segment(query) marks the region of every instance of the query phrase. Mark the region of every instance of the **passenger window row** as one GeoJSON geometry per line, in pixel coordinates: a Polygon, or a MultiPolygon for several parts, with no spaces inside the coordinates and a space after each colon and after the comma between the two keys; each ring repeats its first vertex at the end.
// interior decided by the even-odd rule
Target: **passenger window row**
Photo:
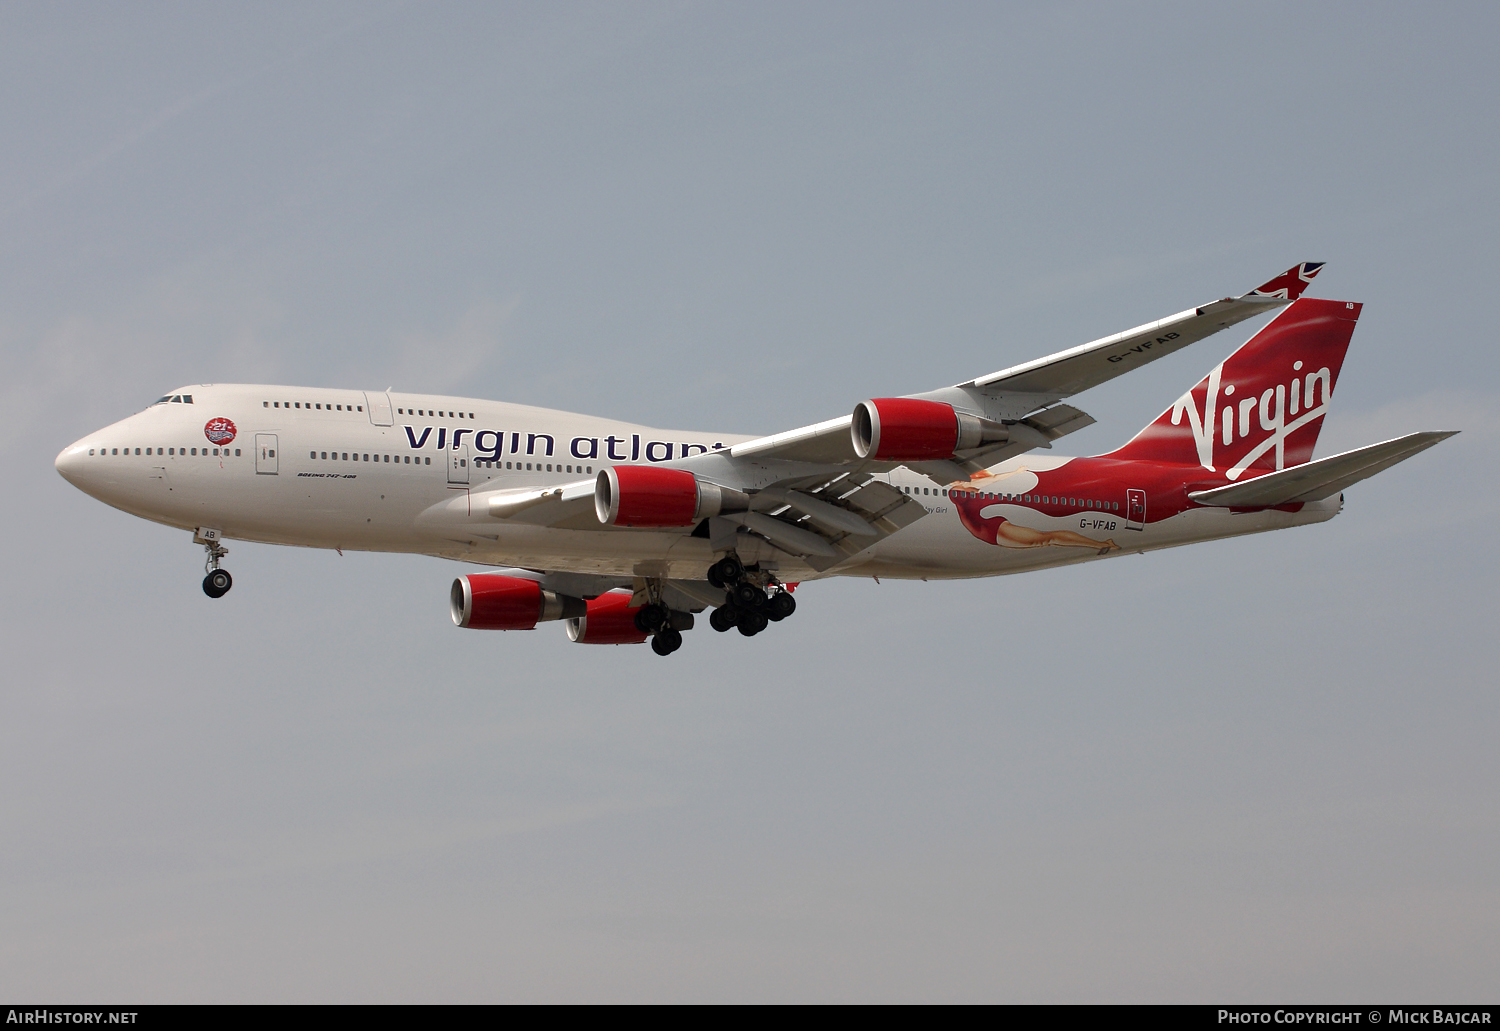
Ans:
{"type": "Polygon", "coordinates": [[[572,474],[593,474],[592,466],[578,466],[555,463],[538,463],[504,462],[485,460],[476,460],[475,465],[480,468],[495,469],[510,469],[530,471],[565,472],[572,474]]]}
{"type": "Polygon", "coordinates": [[[398,408],[396,413],[409,416],[438,417],[444,417],[473,420],[476,416],[474,412],[437,411],[426,409],[398,408]]]}
{"type": "Polygon", "coordinates": [[[1059,505],[1087,510],[1118,511],[1118,502],[1110,502],[1088,499],[1043,495],[983,492],[964,492],[935,488],[925,488],[901,487],[902,491],[907,494],[938,495],[947,497],[971,494],[979,500],[991,500],[1018,501],[1024,503],[1059,505]]]}
{"type": "MultiPolygon", "coordinates": [[[[229,457],[232,453],[230,448],[179,448],[171,447],[164,449],[160,447],[153,448],[149,447],[144,449],[144,455],[195,456],[204,456],[229,457]]],[[[112,455],[123,455],[128,456],[132,454],[132,447],[106,449],[108,448],[89,449],[89,455],[94,456],[97,452],[99,456],[112,455]]],[[[137,447],[133,449],[133,454],[138,456],[143,454],[143,448],[137,447]]],[[[233,450],[233,457],[241,457],[241,449],[237,448],[233,450]]]]}
{"type": "Polygon", "coordinates": [[[353,413],[363,411],[363,405],[328,404],[307,402],[273,401],[263,400],[263,408],[278,408],[310,410],[336,411],[353,413]]]}
{"type": "Polygon", "coordinates": [[[364,462],[371,462],[388,464],[424,464],[430,466],[432,462],[430,457],[415,456],[417,460],[413,463],[413,456],[369,454],[310,451],[310,459],[317,460],[364,462]]]}

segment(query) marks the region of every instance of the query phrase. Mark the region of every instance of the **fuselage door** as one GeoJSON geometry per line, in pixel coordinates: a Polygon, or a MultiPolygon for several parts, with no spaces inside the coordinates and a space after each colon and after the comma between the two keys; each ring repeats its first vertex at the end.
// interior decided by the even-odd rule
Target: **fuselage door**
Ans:
{"type": "Polygon", "coordinates": [[[1127,489],[1127,529],[1144,530],[1146,516],[1146,494],[1144,490],[1138,489],[1127,489]]]}
{"type": "Polygon", "coordinates": [[[448,484],[469,484],[469,446],[465,444],[448,451],[449,458],[448,473],[448,484]]]}
{"type": "Polygon", "coordinates": [[[393,411],[390,399],[387,393],[381,392],[365,392],[366,408],[372,424],[378,426],[393,426],[393,411]]]}
{"type": "Polygon", "coordinates": [[[261,474],[277,474],[278,469],[277,446],[277,434],[257,433],[255,437],[256,447],[256,473],[261,474]]]}

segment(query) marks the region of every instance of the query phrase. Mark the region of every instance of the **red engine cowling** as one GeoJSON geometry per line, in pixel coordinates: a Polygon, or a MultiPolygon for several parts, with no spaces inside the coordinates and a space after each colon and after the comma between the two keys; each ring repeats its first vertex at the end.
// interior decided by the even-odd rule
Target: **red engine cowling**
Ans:
{"type": "Polygon", "coordinates": [[[570,641],[583,644],[637,644],[645,642],[648,635],[637,629],[634,619],[640,608],[628,605],[632,595],[628,592],[610,592],[588,601],[586,614],[568,620],[566,629],[570,641]]]}
{"type": "Polygon", "coordinates": [[[949,458],[958,446],[959,430],[957,415],[952,406],[938,402],[906,398],[878,398],[862,402],[855,407],[851,431],[856,454],[861,458],[896,461],[949,458]]]}
{"type": "Polygon", "coordinates": [[[601,470],[596,482],[595,499],[596,516],[602,524],[632,527],[685,527],[723,511],[741,511],[748,507],[748,497],[741,492],[702,480],[686,470],[646,466],[617,466],[601,470]]]}
{"type": "Polygon", "coordinates": [[[531,630],[540,622],[580,616],[586,609],[583,600],[544,590],[537,581],[498,574],[476,574],[456,578],[450,592],[450,605],[453,620],[458,627],[497,630],[531,630]]]}
{"type": "Polygon", "coordinates": [[[853,412],[851,432],[854,449],[858,457],[900,462],[949,458],[956,452],[1007,440],[1010,433],[1003,424],[956,411],[952,406],[945,403],[913,398],[878,398],[860,402],[853,412]]]}

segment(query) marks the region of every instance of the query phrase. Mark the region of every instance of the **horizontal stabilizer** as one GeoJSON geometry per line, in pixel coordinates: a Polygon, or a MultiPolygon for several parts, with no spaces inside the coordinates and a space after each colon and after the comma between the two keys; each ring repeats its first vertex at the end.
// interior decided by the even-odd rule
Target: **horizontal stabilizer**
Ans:
{"type": "Polygon", "coordinates": [[[1305,464],[1259,476],[1247,481],[1213,489],[1189,493],[1190,499],[1201,505],[1220,507],[1270,507],[1287,504],[1318,501],[1335,495],[1354,483],[1374,475],[1430,447],[1458,431],[1415,433],[1305,464]]]}

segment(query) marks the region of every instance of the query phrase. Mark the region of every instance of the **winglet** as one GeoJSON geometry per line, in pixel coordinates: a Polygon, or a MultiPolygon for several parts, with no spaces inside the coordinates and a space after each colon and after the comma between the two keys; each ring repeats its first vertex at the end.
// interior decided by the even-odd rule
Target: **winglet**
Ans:
{"type": "Polygon", "coordinates": [[[1293,302],[1304,292],[1326,263],[1322,262],[1302,262],[1245,295],[1245,297],[1257,296],[1282,298],[1293,302]]]}

